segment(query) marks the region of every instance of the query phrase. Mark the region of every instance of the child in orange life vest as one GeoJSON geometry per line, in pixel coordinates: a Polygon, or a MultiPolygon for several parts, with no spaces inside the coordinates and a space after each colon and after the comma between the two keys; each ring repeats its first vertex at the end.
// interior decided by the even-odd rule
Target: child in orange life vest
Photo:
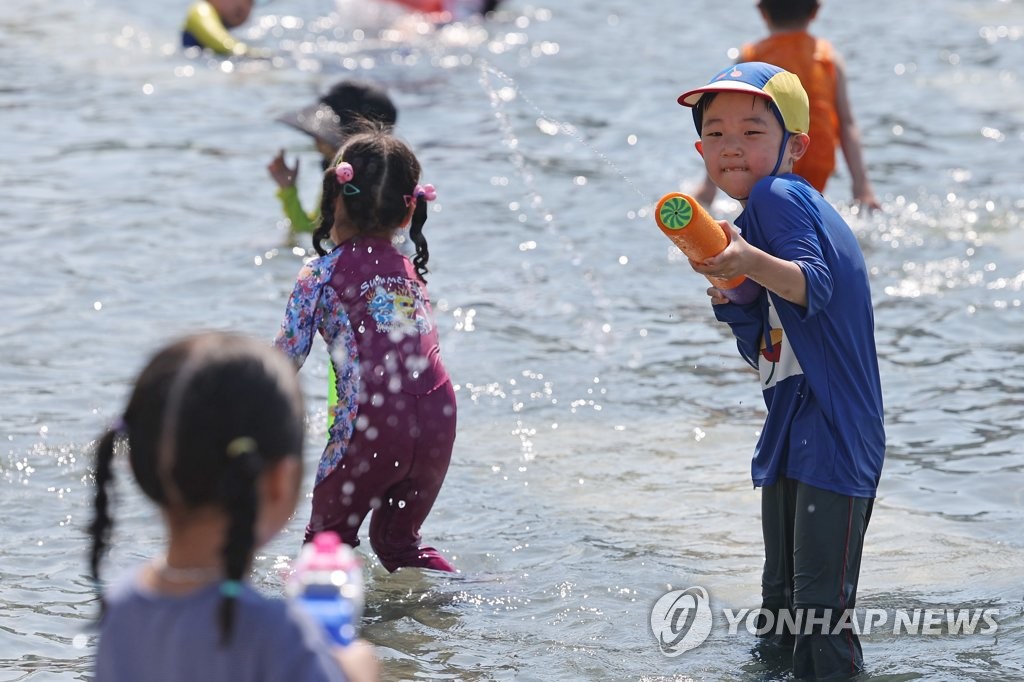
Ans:
{"type": "Polygon", "coordinates": [[[502,0],[391,0],[411,10],[428,14],[434,15],[439,23],[446,23],[450,21],[463,21],[475,16],[485,17],[497,8],[502,0]]]}
{"type": "MultiPolygon", "coordinates": [[[[739,62],[768,62],[797,75],[810,99],[810,145],[806,153],[796,164],[793,172],[803,177],[822,193],[835,166],[835,150],[837,145],[841,147],[852,182],[853,199],[869,209],[879,209],[880,205],[867,174],[862,152],[859,129],[854,119],[847,90],[844,64],[830,43],[808,33],[808,27],[815,18],[820,7],[818,0],[760,0],[758,8],[769,30],[769,36],[756,43],[742,45],[739,62]]],[[[710,206],[716,192],[716,186],[707,177],[695,196],[703,205],[710,206]]]]}

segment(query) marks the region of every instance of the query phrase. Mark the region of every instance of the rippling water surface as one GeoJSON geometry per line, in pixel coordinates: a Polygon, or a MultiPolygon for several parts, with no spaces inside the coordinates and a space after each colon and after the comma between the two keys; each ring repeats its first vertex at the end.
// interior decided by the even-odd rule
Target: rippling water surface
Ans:
{"type": "MultiPolygon", "coordinates": [[[[400,109],[399,131],[415,148],[440,196],[427,227],[432,254],[430,279],[447,364],[458,386],[460,431],[449,479],[423,532],[463,569],[454,579],[405,571],[389,576],[371,557],[363,635],[380,647],[386,680],[776,680],[785,676],[751,659],[752,636],[717,623],[707,643],[676,658],[662,656],[649,625],[651,606],[668,590],[703,586],[716,609],[757,607],[761,559],[758,494],[749,484],[749,458],[764,411],[757,388],[723,326],[714,324],[701,282],[654,226],[649,209],[661,193],[694,187],[701,174],[689,115],[673,100],[730,61],[730,50],[763,32],[752,2],[593,1],[535,4],[512,0],[492,22],[432,30],[370,1],[274,0],[260,4],[242,34],[279,54],[273,61],[234,63],[180,54],[175,45],[184,2],[113,0],[15,0],[0,7],[0,110],[4,121],[0,173],[0,377],[2,381],[0,479],[0,681],[89,679],[97,602],[85,574],[92,438],[122,407],[132,378],[152,351],[174,335],[199,328],[233,329],[272,338],[303,255],[288,245],[265,166],[280,146],[301,158],[300,195],[312,202],[318,157],[305,137],[272,121],[346,74],[376,79],[389,88],[400,109]]],[[[998,608],[997,634],[909,636],[877,631],[863,638],[872,680],[1024,680],[1024,293],[1024,85],[1021,81],[1024,5],[1019,0],[826,2],[815,28],[843,52],[871,174],[885,211],[866,217],[852,206],[843,164],[828,193],[859,235],[871,269],[888,431],[887,459],[864,554],[858,605],[869,609],[998,608]]],[[[123,485],[110,575],[158,551],[162,540],[153,510],[123,485]]],[[[306,500],[289,527],[257,560],[255,581],[276,592],[309,510],[306,500]]],[[[322,436],[325,365],[319,345],[302,375],[311,407],[310,465],[322,436]]],[[[720,200],[715,211],[732,218],[739,207],[720,200]]]]}

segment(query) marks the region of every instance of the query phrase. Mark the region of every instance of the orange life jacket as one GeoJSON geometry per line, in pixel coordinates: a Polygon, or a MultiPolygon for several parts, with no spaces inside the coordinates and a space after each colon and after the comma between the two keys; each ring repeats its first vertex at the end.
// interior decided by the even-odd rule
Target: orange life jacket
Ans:
{"type": "Polygon", "coordinates": [[[445,3],[441,0],[392,0],[403,5],[412,10],[427,13],[442,12],[445,8],[445,3]]]}
{"type": "Polygon", "coordinates": [[[810,106],[809,146],[807,152],[794,166],[794,172],[802,176],[819,191],[824,191],[825,185],[835,166],[836,148],[840,140],[839,121],[836,106],[837,76],[832,45],[827,40],[819,39],[803,31],[796,31],[772,35],[754,44],[746,44],[741,49],[741,61],[763,61],[780,67],[797,75],[808,95],[810,106]]]}

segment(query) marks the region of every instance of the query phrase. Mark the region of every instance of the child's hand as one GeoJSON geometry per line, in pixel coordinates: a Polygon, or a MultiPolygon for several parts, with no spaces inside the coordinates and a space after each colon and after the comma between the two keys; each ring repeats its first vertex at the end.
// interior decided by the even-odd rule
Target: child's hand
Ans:
{"type": "Polygon", "coordinates": [[[710,298],[713,305],[720,305],[730,303],[730,301],[722,292],[722,291],[714,287],[709,287],[706,291],[710,298]]]}
{"type": "Polygon", "coordinates": [[[881,204],[872,191],[870,189],[865,192],[855,193],[854,199],[861,207],[865,208],[869,211],[881,210],[881,204]]]}
{"type": "Polygon", "coordinates": [[[282,148],[267,167],[269,174],[279,187],[283,189],[295,186],[297,176],[299,168],[299,160],[296,159],[294,167],[288,167],[284,158],[284,151],[282,148]]]}
{"type": "Polygon", "coordinates": [[[379,663],[376,657],[374,647],[364,640],[360,639],[343,648],[336,648],[334,652],[335,658],[350,682],[377,682],[379,678],[379,663]]]}
{"type": "Polygon", "coordinates": [[[717,221],[730,236],[730,242],[724,250],[717,255],[699,262],[690,261],[692,269],[703,275],[727,280],[742,275],[746,275],[748,258],[751,254],[752,249],[735,228],[727,221],[717,221]]]}

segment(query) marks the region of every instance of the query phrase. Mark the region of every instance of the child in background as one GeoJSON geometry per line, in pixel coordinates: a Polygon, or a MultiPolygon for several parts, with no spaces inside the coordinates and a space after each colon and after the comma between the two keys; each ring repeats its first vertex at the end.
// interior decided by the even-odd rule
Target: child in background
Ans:
{"type": "Polygon", "coordinates": [[[218,54],[240,56],[265,56],[262,51],[256,51],[230,35],[228,29],[236,28],[247,21],[253,8],[253,0],[200,0],[190,6],[186,16],[186,21],[182,34],[182,48],[195,47],[209,49],[218,54]]]}
{"type": "Polygon", "coordinates": [[[156,354],[139,376],[122,418],[100,438],[96,451],[96,491],[90,565],[93,578],[99,583],[101,559],[108,546],[113,522],[108,509],[116,442],[126,440],[132,472],[143,492],[160,508],[168,534],[166,555],[143,565],[103,596],[96,673],[97,682],[152,680],[182,681],[307,680],[376,680],[377,664],[371,647],[360,641],[342,650],[329,644],[324,629],[291,602],[264,597],[246,583],[254,551],[279,533],[296,508],[301,480],[304,419],[300,389],[288,358],[262,343],[230,334],[210,333],[184,338],[156,354]]]}
{"type": "MultiPolygon", "coordinates": [[[[854,118],[847,88],[844,63],[829,41],[808,34],[808,27],[816,17],[820,6],[818,0],[760,0],[758,8],[769,31],[769,36],[754,44],[744,44],[741,49],[739,62],[766,62],[782,68],[798,76],[810,102],[810,143],[806,153],[796,162],[793,172],[803,177],[820,192],[824,192],[826,184],[835,167],[836,147],[840,145],[851,178],[853,199],[866,208],[879,210],[880,204],[874,193],[863,158],[859,129],[854,118]]],[[[704,205],[709,207],[716,193],[714,183],[708,178],[694,196],[704,205]]]]}
{"type": "Polygon", "coordinates": [[[390,0],[415,11],[435,15],[437,23],[445,23],[453,21],[463,21],[476,16],[486,16],[495,10],[502,0],[390,0]]]}
{"type": "MultiPolygon", "coordinates": [[[[296,111],[281,116],[277,120],[308,134],[314,141],[322,157],[322,170],[326,170],[345,139],[347,128],[362,120],[376,121],[393,128],[397,119],[396,107],[385,90],[371,83],[350,79],[338,82],[315,103],[296,111]]],[[[315,211],[308,213],[304,210],[299,199],[296,185],[299,167],[298,159],[292,168],[286,164],[282,148],[268,166],[268,172],[278,186],[277,196],[290,223],[290,234],[293,238],[299,233],[312,233],[319,220],[319,200],[315,211]]]]}
{"type": "Polygon", "coordinates": [[[693,119],[700,138],[696,145],[712,182],[744,207],[733,228],[723,221],[732,241],[720,255],[691,265],[698,273],[729,279],[743,274],[765,287],[759,299],[747,305],[732,304],[715,288],[708,289],[716,318],[730,325],[742,358],[758,371],[768,413],[752,461],[753,484],[762,489],[762,522],[765,556],[762,580],[762,608],[772,613],[777,626],[783,613],[817,622],[817,627],[798,627],[795,632],[770,628],[761,639],[769,651],[774,644],[790,655],[796,678],[845,679],[864,669],[860,643],[849,619],[853,614],[864,539],[880,475],[885,447],[882,398],[874,336],[873,310],[866,265],[855,235],[828,202],[792,169],[808,147],[809,104],[797,76],[766,63],[755,62],[726,67],[705,86],[683,93],[678,103],[693,108],[693,119]]]}
{"type": "Polygon", "coordinates": [[[420,528],[438,495],[448,468],[455,438],[456,408],[454,389],[440,357],[437,333],[424,281],[429,254],[422,230],[427,217],[427,202],[436,198],[432,185],[419,186],[420,165],[410,148],[378,125],[348,137],[323,177],[321,221],[312,238],[319,256],[301,269],[275,343],[301,366],[310,351],[314,336],[319,333],[327,344],[336,378],[338,398],[327,444],[317,472],[306,540],[321,530],[334,530],[348,545],[357,546],[359,527],[372,509],[369,533],[372,548],[389,572],[405,566],[455,571],[445,558],[434,548],[420,546],[420,528]],[[416,252],[412,263],[391,244],[396,232],[408,224],[416,252]],[[334,246],[329,253],[323,245],[327,240],[334,246]]]}

